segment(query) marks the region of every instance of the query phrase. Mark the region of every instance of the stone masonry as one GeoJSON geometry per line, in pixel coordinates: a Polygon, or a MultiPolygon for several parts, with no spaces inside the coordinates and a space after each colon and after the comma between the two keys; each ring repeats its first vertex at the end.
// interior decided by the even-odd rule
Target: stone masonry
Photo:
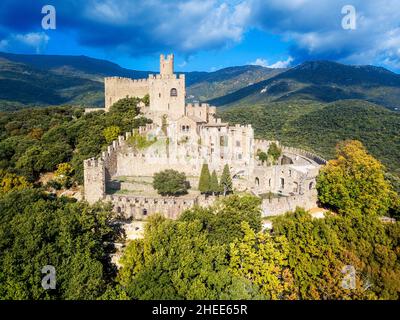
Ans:
{"type": "Polygon", "coordinates": [[[125,217],[140,220],[158,211],[168,217],[177,218],[182,211],[195,205],[210,205],[214,199],[198,195],[189,195],[185,197],[177,197],[145,196],[131,193],[126,195],[109,194],[108,189],[116,177],[128,177],[151,176],[155,173],[165,169],[173,169],[183,172],[196,182],[202,166],[205,162],[220,175],[225,164],[229,165],[233,179],[235,189],[250,192],[263,198],[262,208],[264,216],[281,214],[298,206],[309,209],[317,206],[315,182],[320,166],[325,164],[325,160],[314,154],[298,149],[281,146],[283,152],[277,165],[267,166],[260,163],[255,157],[258,150],[267,151],[272,141],[254,139],[254,132],[251,125],[231,125],[216,118],[216,108],[207,104],[185,104],[185,76],[174,74],[173,55],[160,56],[160,74],[149,75],[148,79],[134,80],[125,78],[113,77],[105,79],[105,111],[109,111],[112,104],[125,97],[142,97],[148,94],[151,102],[148,107],[141,106],[141,111],[145,117],[152,119],[153,123],[140,128],[136,131],[153,143],[143,150],[135,150],[128,141],[135,132],[128,132],[118,138],[97,158],[84,160],[84,197],[90,204],[99,201],[111,201],[116,211],[125,217]]]}

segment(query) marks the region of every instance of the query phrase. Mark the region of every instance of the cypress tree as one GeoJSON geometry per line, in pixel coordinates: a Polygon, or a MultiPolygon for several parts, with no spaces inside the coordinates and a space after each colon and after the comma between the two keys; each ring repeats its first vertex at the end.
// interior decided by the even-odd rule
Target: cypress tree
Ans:
{"type": "Polygon", "coordinates": [[[223,172],[221,177],[220,186],[221,190],[223,190],[224,197],[227,193],[233,192],[231,191],[233,190],[232,179],[230,173],[229,166],[226,164],[224,167],[223,172]]]}
{"type": "Polygon", "coordinates": [[[199,181],[199,186],[198,188],[201,193],[209,193],[211,190],[211,178],[208,166],[208,164],[203,164],[199,181]]]}
{"type": "Polygon", "coordinates": [[[214,169],[211,176],[210,187],[211,190],[210,190],[213,194],[218,194],[220,191],[220,187],[218,182],[218,178],[215,170],[214,169]]]}

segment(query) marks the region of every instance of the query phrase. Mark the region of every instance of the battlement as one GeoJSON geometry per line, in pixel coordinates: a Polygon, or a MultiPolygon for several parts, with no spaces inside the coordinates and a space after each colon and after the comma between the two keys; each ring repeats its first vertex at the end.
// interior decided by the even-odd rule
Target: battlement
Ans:
{"type": "Polygon", "coordinates": [[[99,158],[89,158],[91,159],[84,160],[84,167],[91,168],[99,168],[105,165],[103,159],[99,158]]]}
{"type": "Polygon", "coordinates": [[[116,102],[121,99],[128,97],[137,97],[142,98],[149,93],[149,83],[148,79],[136,79],[121,77],[104,77],[105,95],[105,107],[106,111],[109,111],[109,108],[116,102]]]}
{"type": "Polygon", "coordinates": [[[172,75],[174,72],[174,56],[173,54],[169,54],[166,58],[162,53],[160,56],[160,74],[163,75],[172,75]]]}
{"type": "Polygon", "coordinates": [[[301,207],[305,209],[305,210],[309,210],[318,206],[317,201],[317,193],[315,189],[308,191],[304,194],[285,197],[280,197],[268,199],[263,199],[261,207],[262,207],[262,215],[263,217],[279,215],[289,211],[294,211],[297,207],[301,207]]]}
{"type": "Polygon", "coordinates": [[[246,125],[236,124],[233,126],[229,126],[229,130],[232,131],[246,131],[253,130],[251,124],[246,125]]]}
{"type": "Polygon", "coordinates": [[[141,83],[139,84],[147,83],[148,81],[148,79],[144,78],[140,79],[136,79],[123,77],[105,77],[104,79],[105,81],[109,81],[119,83],[141,83]]]}
{"type": "Polygon", "coordinates": [[[325,159],[311,152],[305,151],[307,150],[298,149],[298,148],[282,146],[282,151],[285,152],[296,154],[307,158],[312,160],[318,164],[320,165],[324,165],[328,162],[325,159]]]}
{"type": "Polygon", "coordinates": [[[196,102],[198,103],[188,103],[187,102],[186,107],[189,108],[216,108],[211,106],[207,103],[200,103],[196,102]]]}

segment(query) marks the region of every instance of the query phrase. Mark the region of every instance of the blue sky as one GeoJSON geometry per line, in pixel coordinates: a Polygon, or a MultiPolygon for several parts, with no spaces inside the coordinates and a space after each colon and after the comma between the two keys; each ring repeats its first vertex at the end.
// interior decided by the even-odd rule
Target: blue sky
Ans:
{"type": "Polygon", "coordinates": [[[144,1],[126,0],[3,0],[0,4],[0,51],[16,53],[27,53],[84,55],[113,61],[127,68],[145,70],[157,70],[159,53],[175,53],[176,69],[180,71],[210,71],[230,66],[250,64],[278,67],[292,66],[307,60],[327,59],[350,64],[371,64],[385,67],[396,72],[400,72],[400,0],[224,0],[148,0],[144,1]],[[56,30],[44,30],[41,25],[44,16],[41,12],[44,5],[53,5],[56,10],[56,30]],[[342,8],[346,5],[352,5],[356,11],[356,28],[352,30],[342,28],[342,8]]]}

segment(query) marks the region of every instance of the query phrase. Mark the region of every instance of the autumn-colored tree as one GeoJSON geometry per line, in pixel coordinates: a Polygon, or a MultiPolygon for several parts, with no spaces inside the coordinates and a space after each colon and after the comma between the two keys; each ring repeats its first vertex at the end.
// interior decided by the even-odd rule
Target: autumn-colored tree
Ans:
{"type": "Polygon", "coordinates": [[[108,127],[103,130],[103,134],[105,138],[107,143],[111,143],[112,141],[116,140],[121,133],[121,131],[120,127],[116,126],[111,126],[109,127],[108,127]]]}
{"type": "Polygon", "coordinates": [[[34,128],[29,132],[28,136],[33,139],[40,140],[44,133],[44,130],[41,128],[34,128]]]}
{"type": "Polygon", "coordinates": [[[330,207],[342,213],[357,212],[382,215],[388,212],[391,202],[391,196],[392,192],[390,184],[385,179],[383,165],[376,159],[367,152],[361,142],[357,141],[346,141],[337,145],[337,158],[328,162],[326,166],[322,168],[317,179],[317,187],[321,203],[330,207]]]}
{"type": "Polygon", "coordinates": [[[236,239],[230,246],[230,270],[235,275],[244,277],[249,280],[254,284],[260,287],[260,292],[268,299],[296,299],[297,295],[292,272],[288,269],[288,262],[289,244],[284,236],[280,236],[273,238],[267,233],[257,233],[251,228],[247,222],[242,222],[242,229],[245,236],[241,239],[236,239]]]}
{"type": "Polygon", "coordinates": [[[313,219],[310,214],[299,208],[293,213],[287,213],[286,215],[278,217],[274,222],[273,237],[285,236],[289,244],[288,259],[288,266],[294,276],[295,290],[298,294],[299,299],[333,300],[340,299],[356,299],[372,297],[369,293],[364,291],[363,286],[363,282],[359,273],[355,273],[355,287],[350,290],[342,285],[345,274],[341,273],[346,265],[351,265],[358,269],[360,265],[355,256],[351,251],[345,252],[341,244],[339,233],[336,229],[328,224],[325,219],[313,219]]]}
{"type": "Polygon", "coordinates": [[[31,184],[27,181],[25,177],[16,175],[16,174],[11,173],[7,173],[1,174],[1,171],[0,174],[0,194],[4,194],[10,192],[10,191],[21,190],[25,189],[31,186],[31,184]]]}
{"type": "Polygon", "coordinates": [[[66,163],[60,163],[57,167],[57,169],[55,173],[56,176],[61,177],[68,177],[72,175],[73,173],[73,169],[71,165],[72,164],[66,163]]]}

